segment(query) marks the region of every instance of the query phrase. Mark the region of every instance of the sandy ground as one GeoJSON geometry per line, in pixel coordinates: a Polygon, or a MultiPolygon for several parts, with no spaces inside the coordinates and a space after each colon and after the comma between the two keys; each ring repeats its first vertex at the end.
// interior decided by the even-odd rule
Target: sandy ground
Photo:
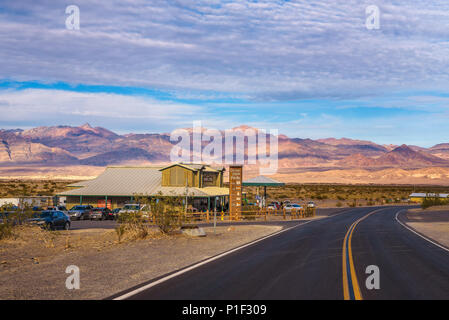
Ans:
{"type": "MultiPolygon", "coordinates": [[[[277,173],[271,177],[286,183],[332,183],[355,184],[413,184],[436,185],[446,185],[449,177],[449,168],[437,167],[432,167],[406,170],[398,168],[378,169],[369,170],[363,169],[351,169],[323,168],[317,167],[280,167],[277,173]]],[[[93,179],[104,171],[105,167],[101,167],[84,165],[77,165],[45,166],[29,164],[18,165],[10,164],[5,165],[3,163],[0,167],[0,179],[46,179],[69,180],[80,180],[93,179]]],[[[248,179],[260,175],[259,169],[250,165],[246,165],[244,172],[244,179],[248,179]]],[[[128,165],[165,165],[162,163],[158,163],[136,162],[128,165]]],[[[225,180],[227,180],[228,171],[225,171],[225,180]]]]}
{"type": "Polygon", "coordinates": [[[393,184],[397,185],[402,184],[447,185],[447,180],[449,176],[449,168],[433,167],[408,170],[397,168],[392,168],[377,170],[353,169],[312,170],[297,168],[281,168],[277,174],[271,177],[286,183],[294,183],[298,182],[305,183],[332,183],[355,184],[393,184]]]}
{"type": "Polygon", "coordinates": [[[425,210],[415,209],[408,210],[406,214],[401,216],[401,220],[405,222],[406,224],[420,233],[432,239],[446,247],[449,248],[449,206],[442,206],[440,207],[432,207],[425,210]]]}
{"type": "Polygon", "coordinates": [[[279,226],[240,225],[231,227],[219,226],[215,236],[211,227],[204,228],[207,233],[207,237],[193,238],[181,234],[169,236],[154,234],[149,239],[117,244],[117,236],[113,230],[98,229],[59,231],[49,236],[46,232],[32,236],[37,240],[30,243],[26,236],[19,239],[0,242],[0,299],[101,299],[146,281],[194,263],[256,239],[280,230],[279,226]],[[77,265],[80,269],[80,290],[68,290],[65,286],[66,279],[69,275],[64,272],[69,265],[77,265]],[[72,232],[69,237],[68,232],[72,232]]]}

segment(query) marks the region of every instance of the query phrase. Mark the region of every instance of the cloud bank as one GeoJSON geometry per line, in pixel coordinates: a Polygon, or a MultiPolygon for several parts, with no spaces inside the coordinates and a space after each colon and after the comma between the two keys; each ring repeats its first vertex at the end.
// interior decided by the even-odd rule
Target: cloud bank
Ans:
{"type": "Polygon", "coordinates": [[[65,3],[48,0],[39,0],[31,2],[3,0],[0,6],[0,77],[4,79],[62,81],[69,83],[81,83],[137,86],[176,90],[181,92],[202,91],[226,92],[257,101],[290,100],[308,98],[367,96],[397,90],[420,90],[446,88],[449,83],[449,3],[445,1],[398,1],[321,0],[293,1],[162,1],[124,0],[98,1],[79,0],[75,1],[81,12],[81,29],[77,31],[65,30],[65,3]],[[366,30],[365,25],[365,8],[372,4],[378,5],[381,13],[380,30],[366,30]]]}

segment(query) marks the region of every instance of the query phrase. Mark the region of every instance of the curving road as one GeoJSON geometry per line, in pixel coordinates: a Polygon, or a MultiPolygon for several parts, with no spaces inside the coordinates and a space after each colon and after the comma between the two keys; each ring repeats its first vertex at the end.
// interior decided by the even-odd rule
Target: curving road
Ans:
{"type": "Polygon", "coordinates": [[[129,299],[289,299],[449,299],[449,252],[430,243],[400,225],[395,219],[395,214],[403,208],[397,207],[381,208],[353,208],[324,219],[312,221],[306,224],[299,222],[285,231],[187,271],[181,271],[179,275],[168,275],[116,295],[110,298],[129,299]],[[368,265],[378,266],[380,273],[380,289],[367,290],[364,282],[368,276],[365,272],[368,265]]]}

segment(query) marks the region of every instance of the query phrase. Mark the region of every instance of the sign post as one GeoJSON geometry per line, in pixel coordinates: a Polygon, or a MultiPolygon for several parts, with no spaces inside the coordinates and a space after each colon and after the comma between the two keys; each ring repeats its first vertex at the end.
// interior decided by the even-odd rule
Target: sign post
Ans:
{"type": "Polygon", "coordinates": [[[216,229],[217,213],[217,201],[218,197],[215,198],[214,213],[214,236],[216,233],[216,229]]]}
{"type": "Polygon", "coordinates": [[[239,220],[241,214],[242,198],[242,165],[230,165],[229,178],[230,202],[230,220],[239,220]]]}

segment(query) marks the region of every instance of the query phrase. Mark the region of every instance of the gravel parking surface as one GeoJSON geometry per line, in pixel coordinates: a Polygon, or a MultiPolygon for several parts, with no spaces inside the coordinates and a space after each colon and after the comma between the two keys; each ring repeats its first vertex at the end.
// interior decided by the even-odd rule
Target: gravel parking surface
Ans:
{"type": "MultiPolygon", "coordinates": [[[[298,220],[291,221],[290,216],[287,216],[285,221],[282,215],[276,216],[271,216],[269,221],[264,221],[261,219],[257,221],[243,221],[237,222],[221,221],[218,216],[217,225],[224,226],[244,224],[252,224],[269,225],[286,226],[292,224],[296,224],[298,220]]],[[[71,223],[71,230],[92,229],[113,229],[119,224],[115,221],[111,220],[102,220],[98,221],[82,220],[81,221],[73,220],[71,223]]],[[[302,221],[326,217],[335,214],[345,210],[341,208],[318,208],[317,211],[316,216],[303,219],[302,221]]],[[[211,215],[211,223],[198,223],[198,225],[210,226],[213,225],[213,218],[211,215]]]]}

